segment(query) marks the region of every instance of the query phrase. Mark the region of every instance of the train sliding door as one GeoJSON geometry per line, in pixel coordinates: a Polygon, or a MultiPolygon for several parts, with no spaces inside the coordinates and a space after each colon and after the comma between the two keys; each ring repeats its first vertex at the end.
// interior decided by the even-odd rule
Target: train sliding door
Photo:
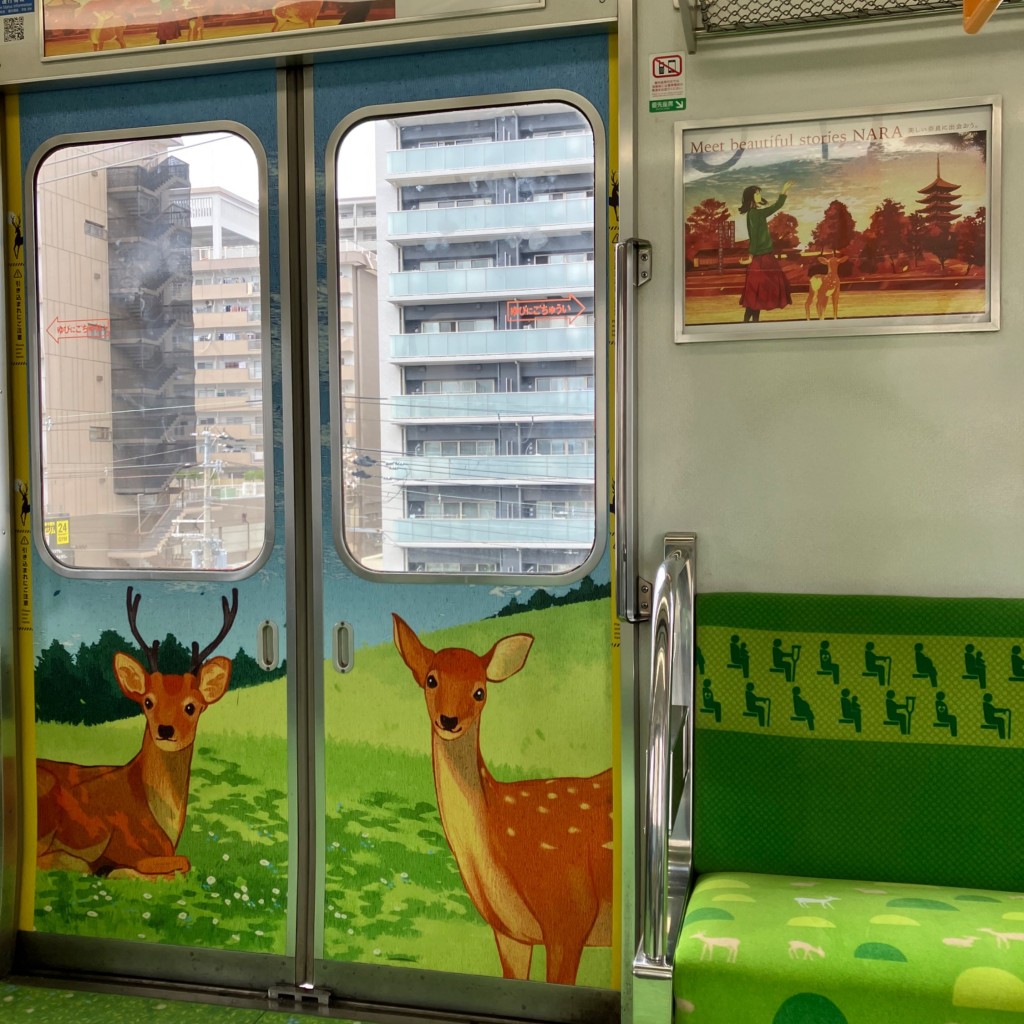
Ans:
{"type": "Polygon", "coordinates": [[[294,671],[283,642],[287,613],[288,470],[283,455],[291,433],[283,415],[276,76],[270,72],[32,93],[8,108],[9,168],[24,178],[24,207],[13,188],[8,223],[14,294],[25,298],[30,330],[13,351],[19,444],[16,471],[21,512],[17,527],[24,845],[20,923],[22,964],[189,981],[292,983],[296,904],[294,748],[294,671]]]}
{"type": "Polygon", "coordinates": [[[317,248],[327,247],[317,295],[319,362],[313,369],[313,436],[322,439],[322,516],[315,562],[323,565],[323,797],[317,983],[367,999],[396,998],[427,1008],[488,1012],[499,1006],[529,1018],[612,1019],[618,1011],[616,800],[605,441],[605,226],[608,41],[591,36],[314,67],[309,80],[316,194],[317,248]]]}
{"type": "Polygon", "coordinates": [[[609,39],[595,35],[321,64],[300,73],[253,72],[32,93],[10,108],[9,155],[25,180],[23,209],[12,200],[8,222],[16,296],[23,273],[31,331],[13,357],[26,441],[17,452],[20,643],[25,827],[20,954],[22,966],[274,991],[284,999],[351,1000],[401,1009],[553,1020],[614,1020],[619,1013],[619,787],[607,481],[607,264],[609,39]]]}

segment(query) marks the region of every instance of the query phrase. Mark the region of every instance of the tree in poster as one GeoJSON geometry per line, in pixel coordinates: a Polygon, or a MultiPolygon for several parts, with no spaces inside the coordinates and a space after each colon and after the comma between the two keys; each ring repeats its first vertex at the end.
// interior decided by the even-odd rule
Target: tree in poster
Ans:
{"type": "Polygon", "coordinates": [[[933,224],[928,227],[924,239],[924,249],[935,256],[939,263],[944,274],[947,261],[954,256],[957,250],[957,237],[954,229],[943,224],[933,224]]]}
{"type": "Polygon", "coordinates": [[[984,267],[986,263],[986,208],[980,207],[973,216],[966,217],[956,227],[957,257],[965,262],[965,273],[969,274],[974,267],[984,267]]]}
{"type": "Polygon", "coordinates": [[[907,222],[907,247],[913,266],[916,267],[924,252],[925,237],[927,233],[927,224],[921,212],[914,212],[909,215],[907,222]]]}
{"type": "Polygon", "coordinates": [[[823,253],[828,249],[834,254],[847,248],[852,241],[855,225],[854,220],[847,206],[841,200],[835,199],[827,207],[823,218],[814,229],[812,233],[811,244],[823,253]]]}
{"type": "Polygon", "coordinates": [[[873,212],[867,233],[874,253],[878,256],[889,260],[891,272],[896,273],[896,258],[907,249],[907,218],[903,204],[888,198],[873,212]]]}
{"type": "Polygon", "coordinates": [[[769,232],[775,250],[794,249],[799,246],[798,225],[797,219],[793,216],[784,212],[780,212],[768,221],[769,232]]]}
{"type": "Polygon", "coordinates": [[[686,221],[686,256],[691,260],[698,250],[718,246],[721,232],[725,231],[727,223],[732,219],[728,207],[725,203],[710,197],[696,205],[686,221]]]}

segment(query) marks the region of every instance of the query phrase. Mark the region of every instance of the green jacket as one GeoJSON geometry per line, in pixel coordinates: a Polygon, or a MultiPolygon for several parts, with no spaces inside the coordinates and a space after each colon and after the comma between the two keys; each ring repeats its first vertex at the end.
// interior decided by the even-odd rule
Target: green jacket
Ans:
{"type": "Polygon", "coordinates": [[[749,251],[751,256],[763,255],[774,251],[767,222],[769,217],[781,209],[786,200],[786,194],[781,194],[775,202],[769,206],[760,208],[754,207],[746,213],[749,242],[749,251]]]}

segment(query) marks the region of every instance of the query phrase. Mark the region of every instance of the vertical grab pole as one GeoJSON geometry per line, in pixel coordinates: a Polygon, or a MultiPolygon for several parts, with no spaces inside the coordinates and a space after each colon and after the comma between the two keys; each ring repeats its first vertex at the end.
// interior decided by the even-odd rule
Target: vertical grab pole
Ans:
{"type": "Polygon", "coordinates": [[[636,470],[636,422],[634,404],[636,389],[636,290],[652,278],[652,247],[646,240],[631,238],[617,244],[615,250],[615,453],[614,493],[616,582],[616,607],[619,618],[632,623],[646,619],[650,614],[649,589],[643,593],[636,565],[638,549],[638,523],[635,515],[637,483],[636,470]]]}

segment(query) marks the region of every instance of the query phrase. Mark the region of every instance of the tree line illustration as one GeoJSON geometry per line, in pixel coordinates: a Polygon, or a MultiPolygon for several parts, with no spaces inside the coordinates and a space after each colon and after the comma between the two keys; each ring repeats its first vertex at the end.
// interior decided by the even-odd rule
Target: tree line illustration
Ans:
{"type": "MultiPolygon", "coordinates": [[[[841,276],[859,271],[864,274],[894,275],[903,272],[904,266],[921,270],[927,264],[944,274],[951,259],[961,262],[965,276],[986,266],[986,208],[980,207],[968,216],[958,216],[951,211],[952,200],[958,198],[948,187],[929,194],[919,210],[908,212],[903,203],[887,197],[874,209],[867,224],[861,229],[844,200],[833,198],[804,243],[798,219],[782,210],[769,219],[768,225],[775,252],[798,256],[802,247],[812,253],[848,255],[849,263],[839,271],[841,276]]],[[[707,266],[704,251],[732,250],[740,256],[747,243],[734,241],[735,225],[729,205],[716,198],[707,198],[696,205],[685,221],[685,250],[688,269],[707,266]]]]}
{"type": "MultiPolygon", "coordinates": [[[[35,671],[35,693],[36,721],[90,725],[133,717],[139,713],[137,705],[125,699],[113,672],[114,654],[125,653],[145,663],[145,656],[139,647],[114,630],[103,630],[95,643],[83,643],[73,656],[57,638],[39,654],[35,671]]],[[[271,671],[264,671],[252,656],[240,648],[232,659],[231,687],[233,691],[281,678],[288,671],[285,661],[271,671]]],[[[159,645],[158,656],[159,670],[164,673],[181,674],[190,671],[191,651],[169,633],[159,645]]]]}

